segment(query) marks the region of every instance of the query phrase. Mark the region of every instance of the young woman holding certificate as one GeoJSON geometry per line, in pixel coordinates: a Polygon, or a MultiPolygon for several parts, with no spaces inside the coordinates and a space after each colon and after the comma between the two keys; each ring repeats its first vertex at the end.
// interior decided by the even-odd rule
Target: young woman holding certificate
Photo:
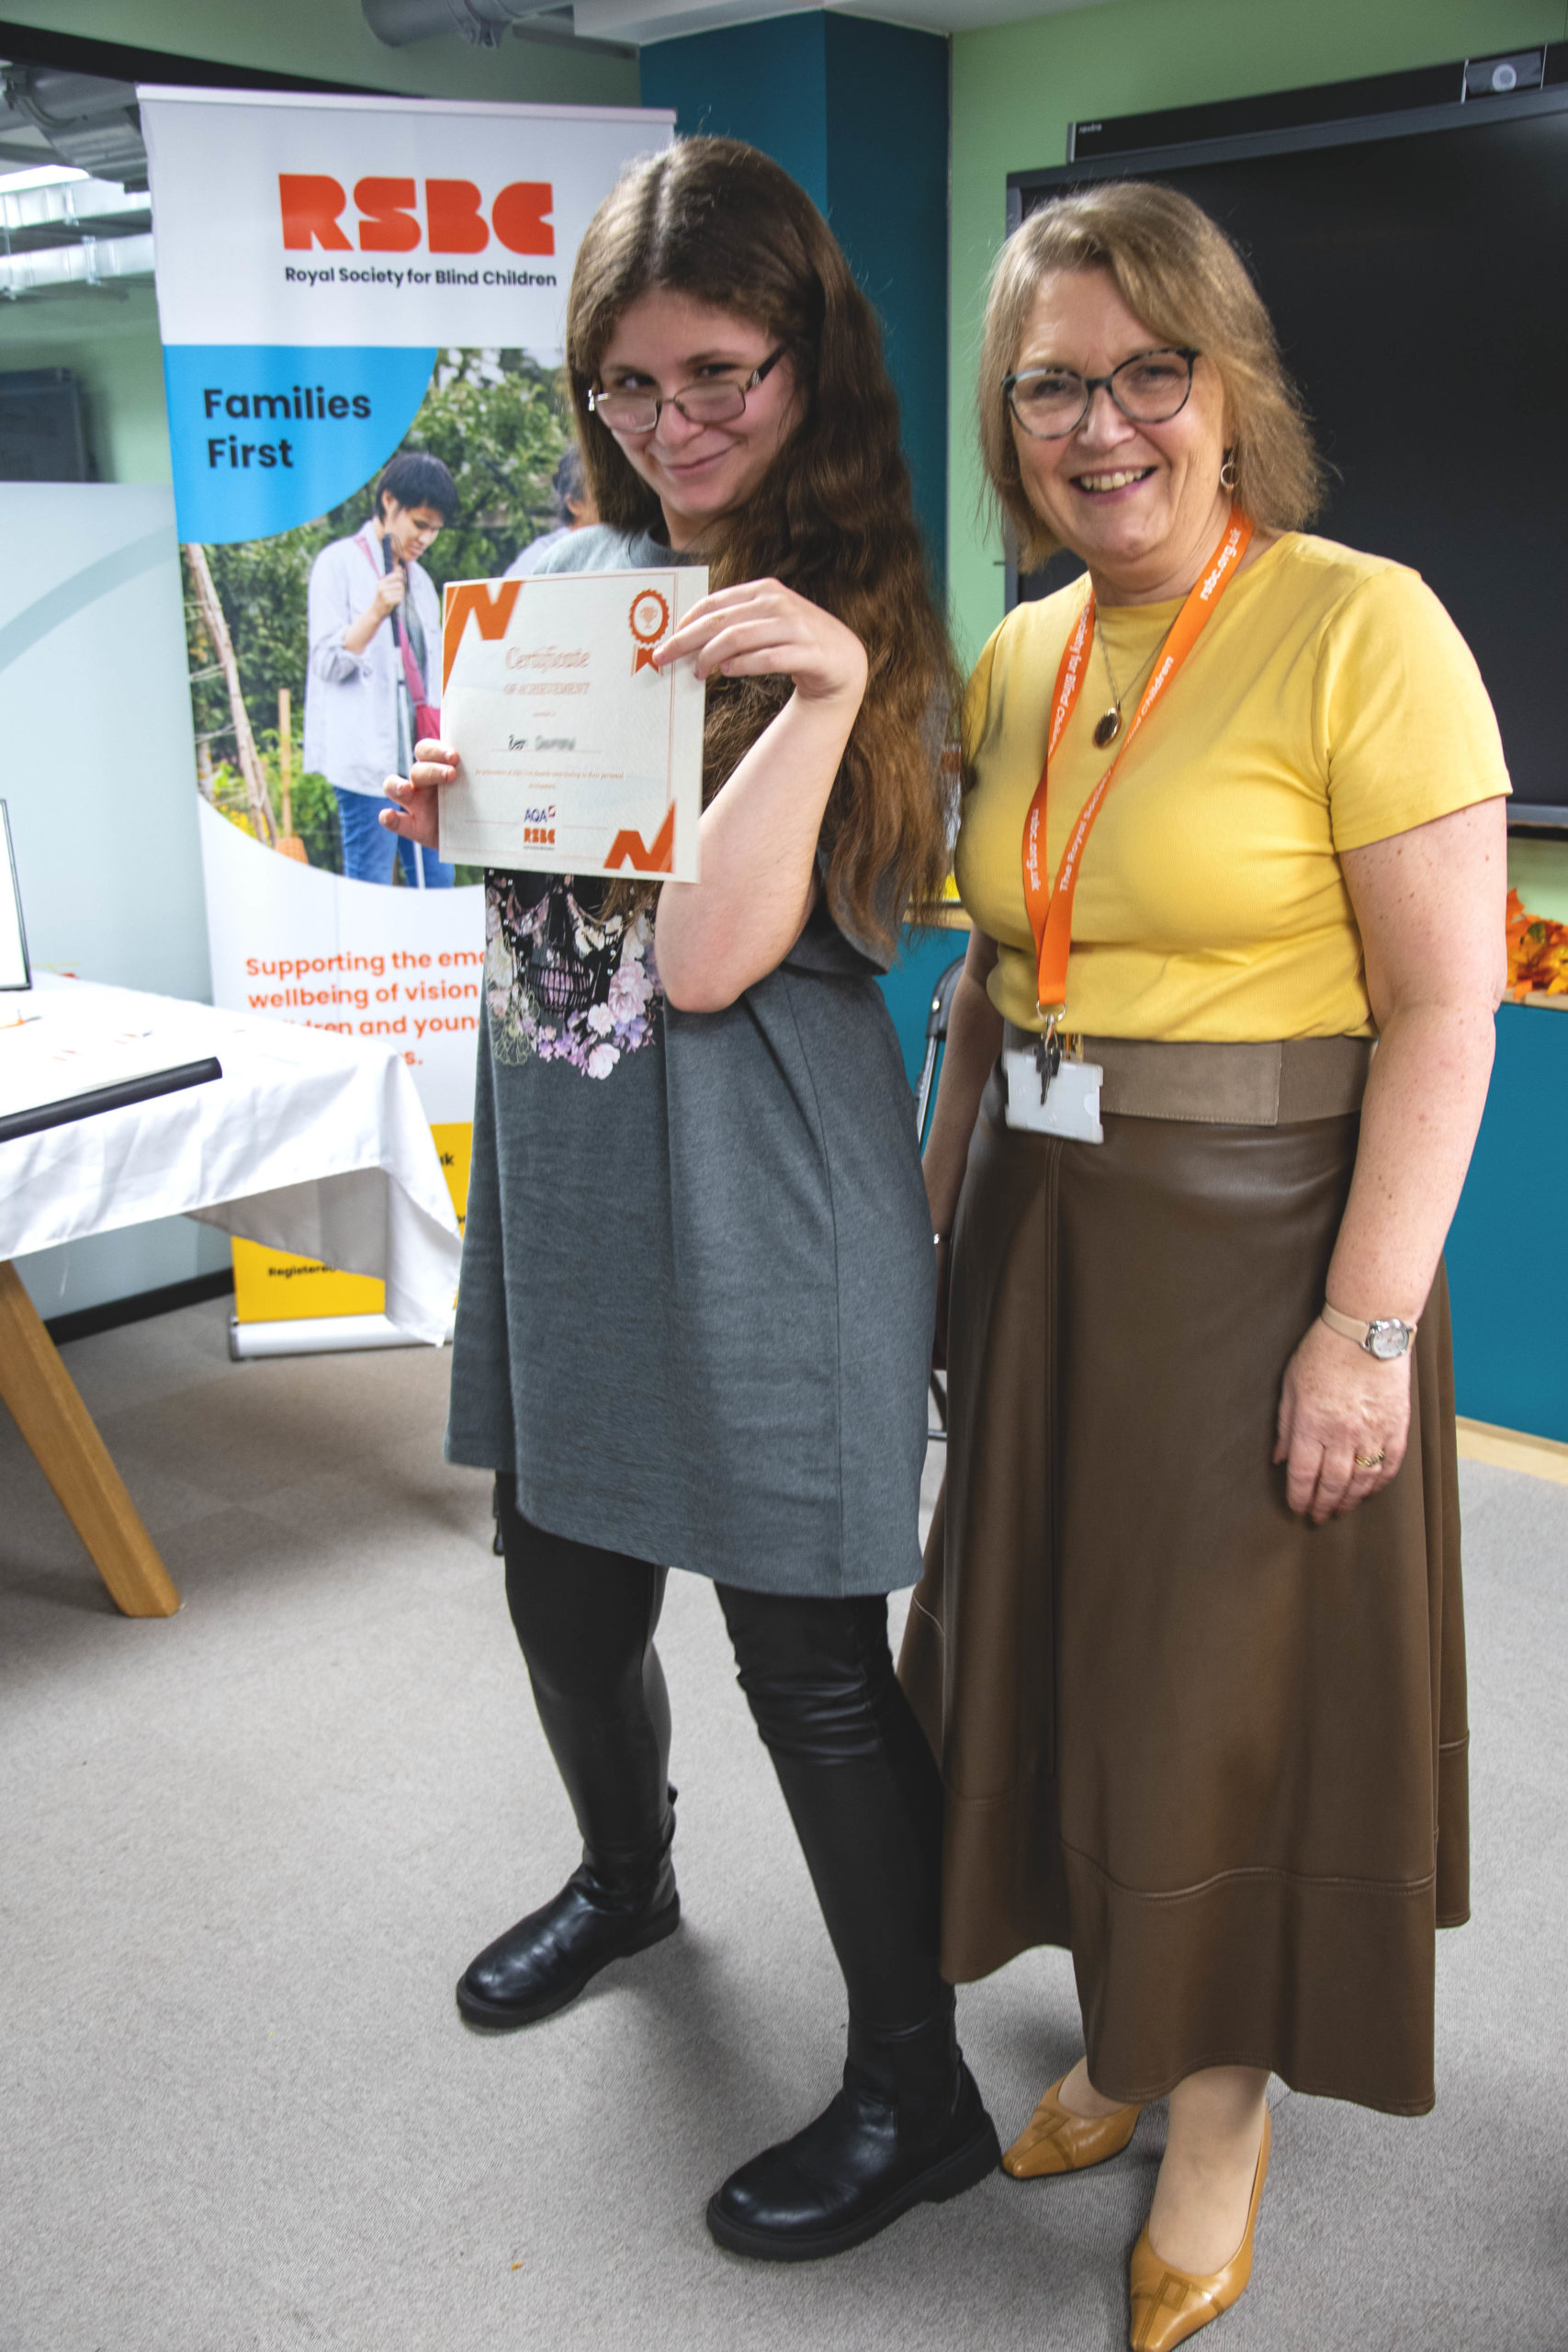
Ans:
{"type": "MultiPolygon", "coordinates": [[[[447,1451],[497,1473],[509,1602],[542,1719],[583,1834],[583,1863],[564,1890],[479,1955],[457,1987],[467,2018],[503,2027],[559,2009],[604,1966],[676,1928],[668,1698],[653,1640],[669,1562],[715,1580],[754,1719],[773,1758],[849,1989],[849,2052],[841,2090],[816,2122],[737,2172],[709,2203],[713,2234],[736,2251],[785,2259],[852,2246],[919,2200],[952,2197],[996,2165],[997,2139],[954,2040],[953,1994],[937,1971],[942,1792],[932,1758],[891,1671],[885,1596],[915,1579],[934,1256],[902,1061],[874,977],[891,959],[903,907],[941,886],[948,852],[940,713],[950,705],[949,655],[928,587],[874,318],[815,207],[776,164],[731,141],[686,140],[629,172],[599,211],[582,243],[570,293],[567,357],[598,525],[552,550],[543,570],[593,571],[705,561],[714,585],[655,657],[693,662],[707,687],[700,881],[653,888],[506,871],[489,876],[488,1033],[482,1048],[447,1451]]],[[[426,742],[410,782],[392,782],[401,832],[429,842],[451,752],[426,742]]]]}

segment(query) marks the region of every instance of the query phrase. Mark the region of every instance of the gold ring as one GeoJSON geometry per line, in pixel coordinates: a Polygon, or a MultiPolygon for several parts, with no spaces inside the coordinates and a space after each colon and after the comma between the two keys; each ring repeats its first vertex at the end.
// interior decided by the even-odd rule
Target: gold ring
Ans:
{"type": "Polygon", "coordinates": [[[1371,1469],[1381,1465],[1385,1459],[1385,1450],[1380,1450],[1377,1453],[1369,1456],[1357,1452],[1353,1457],[1356,1466],[1365,1469],[1371,1469]]]}

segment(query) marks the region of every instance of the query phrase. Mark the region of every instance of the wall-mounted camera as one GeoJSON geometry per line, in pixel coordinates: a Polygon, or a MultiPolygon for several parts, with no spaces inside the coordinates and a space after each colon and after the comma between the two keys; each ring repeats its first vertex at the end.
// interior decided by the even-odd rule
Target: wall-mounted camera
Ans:
{"type": "Polygon", "coordinates": [[[1467,100],[1539,88],[1544,82],[1545,52],[1542,48],[1484,59],[1466,61],[1463,95],[1467,100]]]}

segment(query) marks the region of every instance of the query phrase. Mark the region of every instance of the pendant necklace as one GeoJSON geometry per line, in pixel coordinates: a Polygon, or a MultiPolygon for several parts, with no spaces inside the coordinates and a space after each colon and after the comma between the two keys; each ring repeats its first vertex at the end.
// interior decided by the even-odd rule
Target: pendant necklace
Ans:
{"type": "MultiPolygon", "coordinates": [[[[1097,612],[1096,630],[1111,695],[1111,705],[1096,722],[1093,731],[1093,741],[1098,749],[1106,750],[1114,742],[1122,730],[1122,697],[1117,687],[1110,658],[1107,639],[1097,612]]],[[[1134,685],[1141,684],[1145,672],[1152,670],[1161,647],[1156,645],[1155,651],[1140,671],[1134,685]]]]}

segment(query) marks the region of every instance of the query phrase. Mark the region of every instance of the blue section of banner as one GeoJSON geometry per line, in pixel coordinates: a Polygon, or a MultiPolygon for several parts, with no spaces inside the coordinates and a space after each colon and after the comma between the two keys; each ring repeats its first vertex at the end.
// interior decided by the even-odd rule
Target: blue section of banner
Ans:
{"type": "Polygon", "coordinates": [[[396,450],[427,391],[437,351],[398,347],[166,345],[164,354],[178,535],[182,540],[223,543],[271,537],[328,512],[371,478],[396,450]]]}

